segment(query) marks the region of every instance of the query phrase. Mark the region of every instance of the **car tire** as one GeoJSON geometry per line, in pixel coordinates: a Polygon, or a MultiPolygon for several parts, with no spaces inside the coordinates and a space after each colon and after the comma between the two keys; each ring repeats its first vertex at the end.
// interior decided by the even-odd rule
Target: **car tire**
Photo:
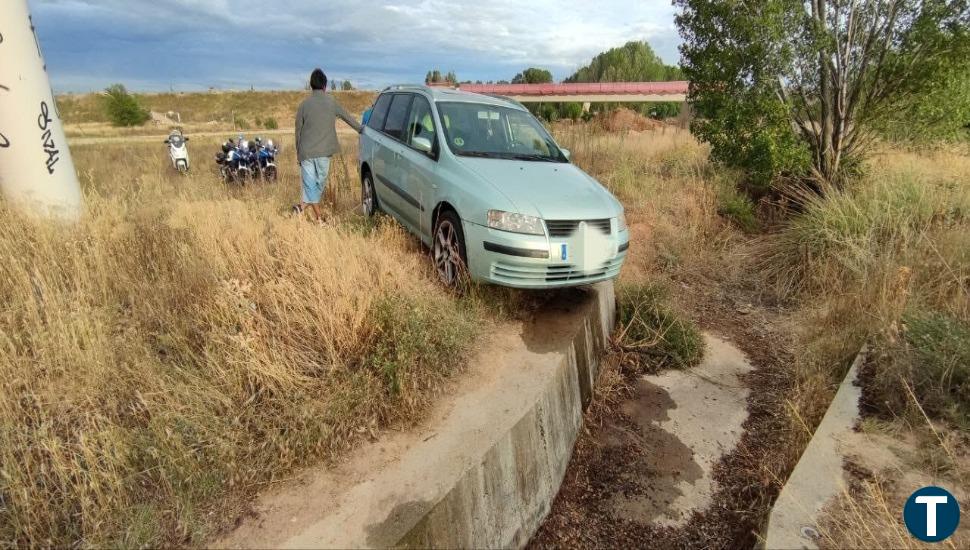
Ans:
{"type": "Polygon", "coordinates": [[[362,212],[367,217],[371,217],[375,215],[379,209],[376,191],[373,181],[373,177],[370,172],[365,172],[361,181],[361,192],[362,212]]]}
{"type": "Polygon", "coordinates": [[[460,288],[467,279],[467,258],[463,231],[461,222],[456,213],[450,210],[445,210],[438,216],[432,237],[431,256],[434,268],[441,282],[451,288],[460,288]]]}

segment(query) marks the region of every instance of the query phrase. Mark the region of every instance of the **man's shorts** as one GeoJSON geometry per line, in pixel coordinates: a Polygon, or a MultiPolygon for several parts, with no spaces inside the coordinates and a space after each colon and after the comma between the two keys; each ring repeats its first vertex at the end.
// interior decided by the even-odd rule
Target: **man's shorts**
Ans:
{"type": "Polygon", "coordinates": [[[321,200],[322,195],[326,185],[331,159],[328,157],[318,157],[320,158],[306,159],[300,163],[302,179],[302,202],[312,204],[318,204],[321,200]]]}

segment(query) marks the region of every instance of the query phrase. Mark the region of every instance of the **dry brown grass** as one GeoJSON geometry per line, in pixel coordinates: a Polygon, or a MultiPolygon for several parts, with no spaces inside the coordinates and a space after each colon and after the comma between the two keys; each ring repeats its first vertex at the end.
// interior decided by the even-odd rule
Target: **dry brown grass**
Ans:
{"type": "Polygon", "coordinates": [[[954,536],[941,543],[924,543],[911,535],[901,520],[902,507],[909,495],[897,490],[890,480],[861,481],[850,491],[844,491],[829,509],[819,543],[821,548],[883,548],[906,549],[943,548],[951,549],[966,548],[970,543],[970,536],[966,536],[967,529],[958,529],[954,536]]]}
{"type": "Polygon", "coordinates": [[[104,145],[73,148],[89,205],[85,219],[76,227],[52,227],[0,209],[0,396],[0,545],[150,546],[197,543],[228,520],[258,487],[297,467],[335,455],[379,428],[417,418],[447,377],[459,369],[483,315],[476,305],[451,298],[434,282],[427,259],[413,239],[387,220],[373,224],[345,211],[356,205],[356,170],[335,174],[341,188],[335,220],[324,228],[282,214],[299,195],[292,151],[282,160],[282,181],[275,187],[225,188],[216,178],[208,156],[219,140],[191,142],[196,164],[190,177],[177,176],[165,162],[163,145],[104,145]]]}
{"type": "MultiPolygon", "coordinates": [[[[293,116],[299,104],[309,92],[301,91],[247,92],[158,93],[146,94],[135,94],[141,105],[145,108],[162,115],[171,112],[180,114],[182,127],[188,132],[193,133],[240,130],[250,132],[267,131],[264,124],[256,123],[271,118],[275,120],[281,129],[293,128],[293,116]]],[[[111,127],[100,102],[100,94],[60,95],[57,102],[69,136],[93,136],[97,137],[127,135],[163,134],[169,130],[169,124],[156,125],[150,122],[140,127],[119,129],[111,127]]],[[[333,92],[338,102],[351,113],[359,116],[372,102],[377,93],[368,91],[333,92]]]]}

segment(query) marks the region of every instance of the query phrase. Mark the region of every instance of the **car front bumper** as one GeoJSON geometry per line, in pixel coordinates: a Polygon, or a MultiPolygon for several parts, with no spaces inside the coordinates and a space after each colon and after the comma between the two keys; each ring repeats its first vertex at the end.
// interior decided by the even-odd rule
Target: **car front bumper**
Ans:
{"type": "Polygon", "coordinates": [[[473,279],[509,287],[543,289],[587,285],[617,277],[627,254],[629,243],[629,234],[627,230],[617,231],[615,225],[610,235],[591,234],[597,230],[590,228],[582,228],[569,237],[548,237],[544,235],[526,235],[497,230],[465,221],[463,226],[469,271],[473,279]],[[596,246],[595,254],[590,254],[590,248],[596,246]]]}

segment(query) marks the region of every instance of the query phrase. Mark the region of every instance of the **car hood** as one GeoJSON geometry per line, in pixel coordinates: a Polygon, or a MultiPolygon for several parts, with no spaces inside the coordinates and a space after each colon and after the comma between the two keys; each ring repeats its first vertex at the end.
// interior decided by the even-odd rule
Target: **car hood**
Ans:
{"type": "Polygon", "coordinates": [[[590,219],[609,218],[618,216],[622,209],[618,201],[602,185],[572,164],[535,161],[519,161],[463,157],[458,161],[496,188],[511,201],[520,213],[548,219],[590,219]]]}

